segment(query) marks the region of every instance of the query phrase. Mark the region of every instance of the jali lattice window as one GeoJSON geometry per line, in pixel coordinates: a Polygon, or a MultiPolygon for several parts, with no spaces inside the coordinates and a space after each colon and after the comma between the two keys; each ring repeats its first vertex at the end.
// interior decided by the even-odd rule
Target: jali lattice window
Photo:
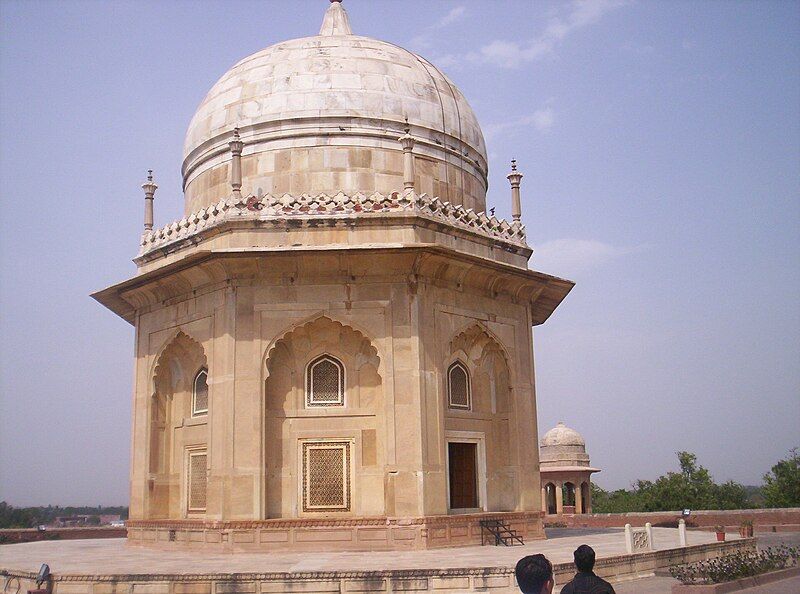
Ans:
{"type": "Polygon", "coordinates": [[[302,467],[302,507],[304,512],[351,511],[350,442],[303,442],[302,467]]]}
{"type": "Polygon", "coordinates": [[[188,503],[187,508],[190,513],[205,512],[206,508],[207,478],[207,450],[191,450],[188,452],[187,477],[187,495],[188,503]]]}
{"type": "Polygon", "coordinates": [[[450,408],[466,409],[470,409],[471,405],[471,400],[469,374],[465,366],[461,362],[457,361],[452,364],[448,370],[448,403],[450,408]]]}
{"type": "Polygon", "coordinates": [[[315,406],[344,406],[344,367],[340,361],[328,355],[323,355],[310,363],[307,368],[306,379],[306,405],[310,407],[315,406]]]}
{"type": "Polygon", "coordinates": [[[207,382],[208,374],[206,369],[201,369],[196,375],[193,383],[192,398],[192,416],[196,416],[208,413],[208,384],[207,382]]]}

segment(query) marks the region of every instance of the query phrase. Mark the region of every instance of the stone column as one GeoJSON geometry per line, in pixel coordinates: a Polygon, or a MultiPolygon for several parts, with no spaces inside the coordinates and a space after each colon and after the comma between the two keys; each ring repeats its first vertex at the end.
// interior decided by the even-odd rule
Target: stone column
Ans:
{"type": "Polygon", "coordinates": [[[546,487],[543,486],[541,489],[542,508],[542,512],[546,514],[548,510],[547,509],[547,494],[546,487]]]}
{"type": "Polygon", "coordinates": [[[404,190],[414,190],[415,180],[415,170],[413,150],[415,140],[410,134],[410,128],[406,120],[405,134],[398,139],[402,145],[404,156],[404,190]]]}
{"type": "Polygon", "coordinates": [[[145,232],[153,230],[153,216],[154,208],[153,210],[154,194],[158,186],[153,181],[152,170],[148,170],[148,174],[147,181],[141,186],[145,193],[145,201],[144,226],[145,232]]]}
{"type": "Polygon", "coordinates": [[[233,130],[233,139],[229,144],[232,156],[230,181],[235,198],[241,199],[242,174],[241,169],[241,157],[244,144],[240,139],[238,127],[233,130]]]}
{"type": "Polygon", "coordinates": [[[561,480],[556,483],[556,512],[559,516],[563,514],[563,484],[561,480]]]}
{"type": "Polygon", "coordinates": [[[147,519],[150,507],[150,492],[148,480],[150,455],[149,430],[150,402],[152,395],[149,387],[151,383],[148,374],[151,360],[148,356],[147,347],[147,341],[143,339],[148,333],[141,326],[141,318],[137,312],[135,322],[135,343],[134,382],[132,405],[131,464],[130,473],[130,489],[129,518],[133,520],[147,519]]]}
{"type": "Polygon", "coordinates": [[[521,217],[521,206],[520,187],[523,174],[517,171],[517,167],[516,160],[512,160],[512,168],[511,172],[507,177],[511,183],[512,195],[512,219],[515,221],[520,221],[521,217]]]}
{"type": "Polygon", "coordinates": [[[583,484],[581,481],[576,481],[575,505],[575,513],[579,514],[583,513],[583,505],[582,507],[583,499],[583,484]]]}
{"type": "Polygon", "coordinates": [[[586,513],[591,515],[592,511],[592,498],[591,481],[590,477],[587,481],[587,489],[588,489],[586,501],[587,501],[587,506],[586,513]]]}
{"type": "Polygon", "coordinates": [[[208,459],[209,463],[208,478],[206,520],[231,520],[233,491],[235,398],[234,381],[235,377],[236,287],[229,287],[224,290],[224,300],[213,312],[213,326],[216,336],[210,343],[208,354],[209,376],[213,382],[209,393],[208,442],[208,459]]]}

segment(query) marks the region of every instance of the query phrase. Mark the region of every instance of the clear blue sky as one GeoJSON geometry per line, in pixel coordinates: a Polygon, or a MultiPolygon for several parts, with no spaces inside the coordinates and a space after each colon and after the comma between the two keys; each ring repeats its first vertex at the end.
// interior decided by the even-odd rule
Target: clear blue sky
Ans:
{"type": "MultiPolygon", "coordinates": [[[[509,215],[508,161],[515,156],[523,173],[524,220],[536,252],[530,266],[577,281],[577,286],[550,320],[535,332],[540,434],[562,419],[585,435],[601,487],[622,487],[677,467],[676,450],[692,450],[717,479],[759,484],[762,473],[800,442],[800,6],[795,2],[533,2],[344,0],[355,32],[402,44],[440,64],[467,96],[482,122],[490,151],[490,202],[503,217],[509,215]]],[[[155,169],[157,225],[181,217],[180,165],[183,136],[192,114],[213,82],[242,57],[281,40],[315,34],[328,1],[35,2],[1,1],[0,168],[2,187],[0,250],[0,498],[15,504],[119,504],[127,502],[133,329],[89,298],[89,293],[131,276],[142,221],[141,185],[147,168],[155,169]]]]}

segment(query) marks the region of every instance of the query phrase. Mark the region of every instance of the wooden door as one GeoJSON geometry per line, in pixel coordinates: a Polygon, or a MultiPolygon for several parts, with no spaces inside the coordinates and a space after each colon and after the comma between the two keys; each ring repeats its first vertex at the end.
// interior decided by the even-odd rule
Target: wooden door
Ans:
{"type": "Polygon", "coordinates": [[[477,488],[477,443],[464,443],[452,442],[448,444],[449,467],[450,509],[479,508],[477,488]]]}

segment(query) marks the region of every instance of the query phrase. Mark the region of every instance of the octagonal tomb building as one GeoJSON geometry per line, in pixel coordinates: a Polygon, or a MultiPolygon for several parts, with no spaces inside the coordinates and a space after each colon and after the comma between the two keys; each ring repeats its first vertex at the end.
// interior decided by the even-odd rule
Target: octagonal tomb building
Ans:
{"type": "Polygon", "coordinates": [[[479,543],[486,519],[498,520],[524,538],[543,538],[537,443],[531,327],[544,323],[574,284],[527,268],[530,255],[519,207],[520,171],[509,173],[514,216],[510,223],[486,214],[487,158],[483,136],[475,115],[456,86],[431,62],[393,44],[353,34],[341,1],[329,3],[319,35],[278,43],[240,61],[219,79],[198,108],[186,135],[183,168],[185,218],[158,228],[152,224],[157,185],[151,176],[145,184],[145,227],[133,277],[93,296],[136,328],[129,542],[136,545],[234,550],[360,550],[440,547],[479,543]]]}

